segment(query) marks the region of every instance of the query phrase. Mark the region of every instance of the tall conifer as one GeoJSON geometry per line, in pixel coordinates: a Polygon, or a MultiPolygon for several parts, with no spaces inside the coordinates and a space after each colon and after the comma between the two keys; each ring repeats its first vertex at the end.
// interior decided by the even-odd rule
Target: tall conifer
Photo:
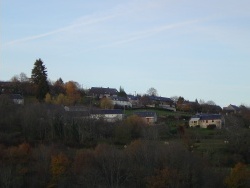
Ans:
{"type": "Polygon", "coordinates": [[[34,64],[34,68],[32,69],[32,73],[31,78],[34,85],[35,83],[36,93],[36,97],[40,102],[43,101],[46,95],[49,91],[49,87],[47,79],[47,71],[45,66],[42,60],[41,59],[37,59],[34,64]]]}

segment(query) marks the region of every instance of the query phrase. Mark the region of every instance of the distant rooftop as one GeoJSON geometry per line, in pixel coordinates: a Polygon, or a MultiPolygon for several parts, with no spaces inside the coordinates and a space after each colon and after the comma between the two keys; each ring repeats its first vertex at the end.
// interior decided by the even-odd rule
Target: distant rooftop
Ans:
{"type": "Polygon", "coordinates": [[[196,118],[202,120],[210,120],[221,119],[222,117],[222,115],[218,114],[196,114],[198,115],[192,116],[192,119],[196,118]]]}
{"type": "Polygon", "coordinates": [[[151,96],[149,96],[150,99],[156,101],[160,101],[169,102],[173,102],[173,100],[169,98],[165,97],[151,96]]]}
{"type": "Polygon", "coordinates": [[[96,87],[92,87],[89,92],[89,94],[94,94],[99,95],[103,94],[116,95],[118,93],[117,89],[113,88],[108,88],[96,87]]]}

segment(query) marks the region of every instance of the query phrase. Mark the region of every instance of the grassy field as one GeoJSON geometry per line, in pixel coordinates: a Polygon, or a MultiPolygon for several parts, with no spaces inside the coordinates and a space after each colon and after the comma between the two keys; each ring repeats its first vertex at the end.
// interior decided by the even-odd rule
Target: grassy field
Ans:
{"type": "Polygon", "coordinates": [[[177,111],[175,112],[162,109],[153,109],[149,108],[145,109],[147,108],[143,108],[141,109],[127,109],[125,110],[125,114],[128,116],[133,114],[134,112],[141,111],[151,111],[156,112],[157,116],[161,117],[163,116],[167,117],[165,116],[185,116],[190,117],[195,114],[190,113],[177,111]]]}

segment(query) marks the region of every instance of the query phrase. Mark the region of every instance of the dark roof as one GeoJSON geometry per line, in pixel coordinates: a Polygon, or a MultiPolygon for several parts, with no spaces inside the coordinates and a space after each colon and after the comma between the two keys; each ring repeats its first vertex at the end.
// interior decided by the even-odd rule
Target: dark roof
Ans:
{"type": "Polygon", "coordinates": [[[240,111],[240,107],[239,107],[235,105],[230,104],[228,107],[223,107],[223,110],[228,111],[240,111]]]}
{"type": "Polygon", "coordinates": [[[96,87],[92,87],[89,92],[89,94],[94,94],[98,95],[105,94],[116,95],[118,93],[117,89],[113,88],[108,88],[96,87]]]}
{"type": "Polygon", "coordinates": [[[138,100],[138,96],[131,95],[127,95],[127,97],[131,100],[138,100]]]}
{"type": "Polygon", "coordinates": [[[238,106],[230,104],[230,106],[234,108],[234,110],[240,110],[240,108],[238,106]]]}
{"type": "Polygon", "coordinates": [[[218,114],[200,114],[190,117],[193,118],[199,118],[201,120],[208,120],[221,119],[222,117],[222,115],[218,114]]]}
{"type": "Polygon", "coordinates": [[[13,85],[13,82],[5,81],[7,82],[3,81],[0,81],[0,86],[6,86],[13,85]]]}
{"type": "Polygon", "coordinates": [[[200,103],[193,101],[184,101],[183,105],[184,104],[196,105],[200,103]]]}
{"type": "Polygon", "coordinates": [[[73,118],[78,117],[88,117],[89,116],[89,112],[87,111],[66,111],[65,113],[66,117],[75,117],[73,118]]]}
{"type": "Polygon", "coordinates": [[[150,99],[156,101],[170,102],[173,102],[173,100],[169,98],[163,97],[153,96],[149,96],[150,99]]]}
{"type": "Polygon", "coordinates": [[[103,110],[93,110],[89,113],[94,114],[123,114],[123,110],[119,109],[105,109],[103,110]]]}
{"type": "Polygon", "coordinates": [[[142,117],[152,117],[156,116],[156,113],[151,111],[137,111],[139,112],[134,112],[134,114],[139,116],[142,117]]]}
{"type": "Polygon", "coordinates": [[[128,99],[124,97],[114,96],[110,98],[113,100],[120,101],[128,101],[128,99]]]}

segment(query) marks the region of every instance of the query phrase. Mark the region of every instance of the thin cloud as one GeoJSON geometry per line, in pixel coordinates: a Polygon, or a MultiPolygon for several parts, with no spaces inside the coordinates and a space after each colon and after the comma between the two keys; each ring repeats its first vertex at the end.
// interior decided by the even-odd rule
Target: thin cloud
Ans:
{"type": "Polygon", "coordinates": [[[9,46],[13,45],[27,42],[50,36],[67,31],[69,31],[78,27],[89,25],[92,25],[103,22],[122,15],[127,15],[133,13],[131,12],[136,12],[141,11],[147,9],[151,6],[151,8],[155,6],[154,4],[158,4],[156,3],[147,3],[139,4],[135,3],[131,3],[126,6],[123,4],[121,4],[114,8],[107,11],[85,16],[82,18],[78,18],[73,24],[48,32],[19,39],[8,42],[3,46],[9,46]]]}
{"type": "Polygon", "coordinates": [[[45,33],[28,37],[12,41],[9,42],[4,45],[8,46],[13,45],[30,41],[46,37],[70,30],[82,26],[90,25],[102,22],[110,19],[116,16],[114,15],[108,15],[106,16],[100,17],[94,18],[96,17],[86,20],[86,19],[68,26],[58,29],[45,33]]]}
{"type": "MultiPolygon", "coordinates": [[[[92,25],[100,23],[111,19],[117,17],[122,16],[129,15],[133,12],[134,13],[142,11],[145,11],[154,8],[158,9],[157,8],[161,7],[161,3],[152,1],[144,1],[140,2],[134,2],[126,4],[120,4],[113,8],[104,12],[95,13],[91,15],[84,16],[83,18],[76,19],[75,23],[72,24],[55,30],[40,34],[26,37],[8,42],[3,46],[9,46],[13,45],[27,42],[43,38],[74,29],[81,26],[92,25]]],[[[133,40],[137,40],[135,39],[130,39],[133,40]]]]}
{"type": "Polygon", "coordinates": [[[192,21],[188,21],[174,24],[170,24],[157,27],[146,31],[135,34],[126,39],[119,40],[110,44],[100,46],[99,48],[103,48],[115,46],[117,45],[129,43],[146,38],[156,35],[159,33],[164,32],[164,31],[178,28],[194,24],[195,23],[201,22],[201,20],[190,20],[192,21]]]}

